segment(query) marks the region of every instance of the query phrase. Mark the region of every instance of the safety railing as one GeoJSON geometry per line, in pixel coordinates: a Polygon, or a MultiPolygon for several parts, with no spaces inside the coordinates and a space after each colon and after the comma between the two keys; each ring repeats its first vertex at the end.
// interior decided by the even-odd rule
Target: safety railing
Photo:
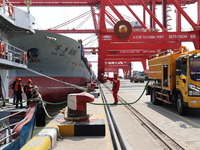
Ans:
{"type": "Polygon", "coordinates": [[[9,61],[17,63],[24,64],[26,65],[28,61],[27,60],[27,52],[21,49],[9,44],[5,42],[1,41],[0,44],[0,59],[5,59],[9,61]]]}
{"type": "Polygon", "coordinates": [[[0,2],[0,11],[4,14],[12,19],[16,19],[14,18],[15,16],[15,7],[11,4],[12,3],[7,0],[4,1],[4,0],[0,2]]]}
{"type": "Polygon", "coordinates": [[[9,123],[9,119],[14,116],[16,116],[16,115],[21,113],[25,111],[24,110],[20,110],[22,111],[19,111],[15,113],[0,119],[0,136],[1,134],[0,139],[0,150],[3,143],[4,144],[12,142],[13,140],[12,136],[16,134],[16,132],[12,133],[12,132],[11,128],[15,126],[17,124],[21,124],[19,123],[27,119],[29,117],[26,117],[19,121],[11,124],[9,123]]]}

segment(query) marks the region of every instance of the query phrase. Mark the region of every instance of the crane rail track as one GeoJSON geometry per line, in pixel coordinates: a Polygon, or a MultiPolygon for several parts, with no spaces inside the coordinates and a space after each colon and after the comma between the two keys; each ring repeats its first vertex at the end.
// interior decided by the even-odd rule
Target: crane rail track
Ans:
{"type": "MultiPolygon", "coordinates": [[[[120,102],[125,104],[124,106],[125,108],[129,110],[131,114],[135,116],[143,127],[148,130],[148,131],[153,137],[157,139],[161,142],[162,146],[166,146],[164,147],[170,150],[184,150],[184,148],[171,138],[165,133],[154,124],[138,111],[131,105],[125,103],[129,103],[128,102],[118,95],[118,98],[120,102]]],[[[112,92],[110,88],[104,84],[105,87],[111,92],[112,92]]],[[[123,139],[122,136],[121,139],[123,139]]],[[[119,130],[118,128],[117,130],[119,130]]]]}
{"type": "MultiPolygon", "coordinates": [[[[112,141],[114,150],[127,150],[125,142],[123,139],[123,137],[121,135],[116,123],[111,111],[109,106],[108,105],[104,105],[105,113],[106,115],[109,128],[112,141]]],[[[107,102],[106,98],[101,87],[102,86],[98,86],[100,87],[100,91],[102,98],[104,104],[108,103],[107,102]]]]}

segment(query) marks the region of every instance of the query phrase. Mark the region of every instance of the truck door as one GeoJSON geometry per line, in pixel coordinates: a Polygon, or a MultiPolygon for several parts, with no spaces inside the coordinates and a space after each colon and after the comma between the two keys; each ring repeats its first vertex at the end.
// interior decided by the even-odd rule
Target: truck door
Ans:
{"type": "Polygon", "coordinates": [[[162,82],[163,86],[168,87],[168,64],[164,64],[163,67],[163,82],[162,80],[163,84],[162,82]]]}

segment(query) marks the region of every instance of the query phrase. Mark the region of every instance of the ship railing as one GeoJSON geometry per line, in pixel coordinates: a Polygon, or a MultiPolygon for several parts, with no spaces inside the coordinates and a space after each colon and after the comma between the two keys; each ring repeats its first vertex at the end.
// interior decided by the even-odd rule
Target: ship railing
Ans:
{"type": "Polygon", "coordinates": [[[4,54],[0,56],[1,59],[5,59],[9,61],[22,64],[27,65],[27,52],[23,50],[12,45],[2,41],[0,42],[2,45],[2,42],[5,47],[5,52],[4,54]]]}
{"type": "Polygon", "coordinates": [[[92,70],[89,65],[87,59],[85,59],[82,55],[81,57],[82,61],[83,61],[87,68],[87,69],[90,73],[91,74],[92,74],[92,70]]]}
{"type": "Polygon", "coordinates": [[[29,118],[27,117],[26,117],[19,121],[12,124],[9,123],[10,116],[11,117],[16,116],[18,114],[24,112],[24,110],[20,110],[22,111],[19,111],[15,113],[0,119],[0,147],[1,149],[1,145],[4,144],[12,142],[13,140],[12,136],[16,134],[16,132],[12,133],[12,129],[11,131],[12,127],[13,127],[18,124],[19,124],[25,120],[29,118]]]}
{"type": "Polygon", "coordinates": [[[15,7],[11,4],[12,3],[7,0],[3,1],[5,0],[3,0],[1,4],[0,5],[0,11],[8,17],[12,18],[10,19],[16,19],[14,18],[15,16],[15,7]]]}

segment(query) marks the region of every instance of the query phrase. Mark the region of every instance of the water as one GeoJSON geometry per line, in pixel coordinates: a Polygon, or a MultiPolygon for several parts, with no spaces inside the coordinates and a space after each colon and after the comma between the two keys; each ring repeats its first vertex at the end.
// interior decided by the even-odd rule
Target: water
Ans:
{"type": "MultiPolygon", "coordinates": [[[[66,104],[56,105],[47,105],[45,106],[48,113],[50,117],[54,117],[52,118],[47,117],[47,114],[45,120],[47,125],[60,111],[61,110],[66,107],[67,104],[65,103],[66,104]]],[[[45,127],[38,127],[35,125],[33,133],[33,136],[35,136],[38,132],[44,128],[45,127]]]]}

